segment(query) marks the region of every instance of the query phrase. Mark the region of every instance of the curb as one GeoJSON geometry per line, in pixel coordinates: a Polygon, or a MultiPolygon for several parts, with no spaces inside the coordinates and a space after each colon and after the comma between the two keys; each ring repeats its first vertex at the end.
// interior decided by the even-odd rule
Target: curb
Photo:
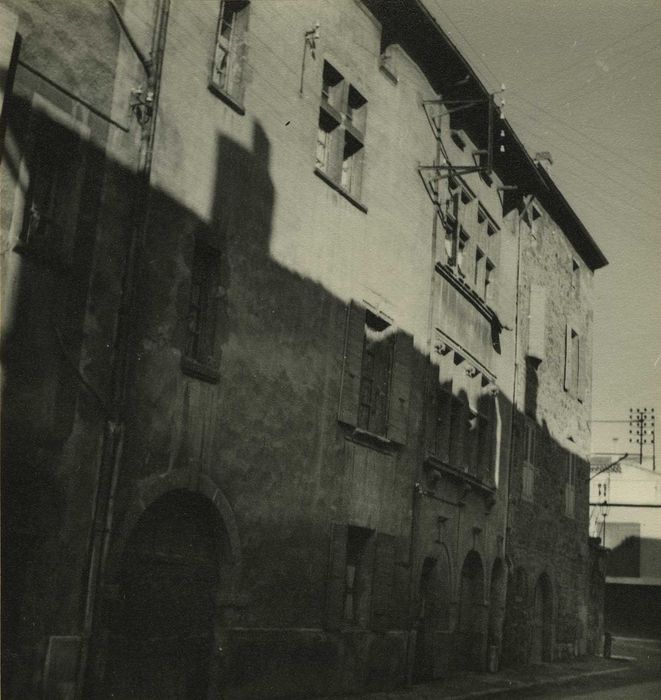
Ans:
{"type": "MultiPolygon", "coordinates": [[[[516,691],[539,687],[546,685],[560,685],[584,678],[622,672],[628,669],[625,665],[619,668],[599,670],[582,673],[567,675],[530,682],[513,681],[507,686],[481,690],[459,695],[444,696],[444,700],[464,700],[470,698],[482,697],[494,695],[498,695],[512,691],[516,691]]],[[[624,659],[628,657],[620,657],[624,659]]]]}

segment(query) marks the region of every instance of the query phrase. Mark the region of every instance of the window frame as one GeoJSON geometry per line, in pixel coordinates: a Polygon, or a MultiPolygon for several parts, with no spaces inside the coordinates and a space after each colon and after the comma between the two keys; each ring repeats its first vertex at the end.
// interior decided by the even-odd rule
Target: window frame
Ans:
{"type": "Polygon", "coordinates": [[[221,0],[219,8],[212,60],[208,86],[210,91],[219,97],[241,115],[245,114],[244,100],[246,77],[245,64],[247,52],[247,41],[250,7],[250,0],[221,0]],[[224,77],[219,78],[220,70],[218,64],[220,51],[229,58],[224,69],[224,77]],[[232,15],[229,37],[224,36],[223,28],[226,24],[225,16],[229,9],[232,15]]]}
{"type": "Polygon", "coordinates": [[[537,451],[537,427],[535,423],[532,419],[526,419],[523,427],[522,446],[522,498],[527,501],[534,502],[535,475],[537,451]]]}
{"type": "Polygon", "coordinates": [[[367,120],[367,99],[330,61],[324,60],[322,67],[322,85],[320,98],[314,173],[359,209],[366,214],[367,208],[360,200],[363,189],[365,146],[365,135],[367,120]],[[321,132],[325,132],[323,158],[320,156],[321,132]]]}
{"type": "Polygon", "coordinates": [[[29,130],[29,146],[19,165],[18,184],[15,191],[12,220],[10,226],[10,240],[15,241],[14,250],[60,271],[68,271],[73,265],[79,219],[84,206],[83,191],[88,173],[88,157],[91,129],[68,112],[55,105],[36,91],[32,97],[29,130]],[[54,164],[58,172],[51,175],[55,179],[58,174],[72,177],[64,193],[65,200],[59,210],[67,221],[62,225],[58,224],[59,234],[54,242],[52,235],[40,239],[30,235],[31,223],[35,213],[34,192],[35,184],[43,175],[45,160],[39,154],[40,149],[51,151],[53,147],[52,140],[58,130],[64,132],[74,145],[75,152],[65,148],[66,165],[54,164]]]}
{"type": "Polygon", "coordinates": [[[579,460],[577,455],[570,451],[567,452],[566,471],[566,478],[564,494],[564,513],[567,518],[575,518],[575,509],[577,473],[579,464],[579,460]]]}
{"type": "Polygon", "coordinates": [[[218,315],[218,303],[220,287],[220,251],[203,241],[196,240],[191,261],[184,342],[181,358],[181,368],[184,373],[211,383],[217,383],[221,377],[217,368],[217,352],[216,354],[218,315]],[[196,275],[200,277],[200,289],[199,300],[195,302],[196,275]],[[198,330],[195,334],[191,328],[191,310],[195,311],[196,326],[198,330]],[[198,343],[191,347],[191,340],[198,336],[198,343]],[[204,305],[200,300],[204,298],[204,305]]]}
{"type": "Polygon", "coordinates": [[[583,355],[584,351],[583,344],[584,340],[581,335],[576,329],[577,325],[566,324],[565,340],[564,376],[563,385],[565,392],[583,404],[585,400],[585,388],[586,378],[584,360],[583,355]]]}

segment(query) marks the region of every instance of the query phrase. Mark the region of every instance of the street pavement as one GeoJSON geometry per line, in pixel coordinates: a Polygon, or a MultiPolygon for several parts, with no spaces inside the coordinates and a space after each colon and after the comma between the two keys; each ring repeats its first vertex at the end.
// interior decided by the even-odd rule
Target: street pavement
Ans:
{"type": "Polygon", "coordinates": [[[638,639],[614,637],[612,650],[613,658],[585,657],[562,662],[539,664],[516,669],[506,669],[494,674],[460,673],[446,679],[393,691],[346,696],[338,700],[473,700],[479,698],[555,698],[565,700],[580,698],[641,700],[661,698],[661,640],[638,639]]]}

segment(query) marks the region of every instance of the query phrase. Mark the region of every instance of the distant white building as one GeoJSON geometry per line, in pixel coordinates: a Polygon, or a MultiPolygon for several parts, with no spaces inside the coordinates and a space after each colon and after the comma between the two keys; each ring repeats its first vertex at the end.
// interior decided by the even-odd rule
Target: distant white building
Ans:
{"type": "MultiPolygon", "coordinates": [[[[619,441],[625,451],[627,447],[634,453],[637,445],[629,445],[627,436],[611,438],[614,449],[608,451],[603,440],[598,441],[599,431],[595,431],[593,445],[604,451],[592,454],[591,463],[590,502],[590,536],[599,537],[609,551],[606,566],[606,597],[605,606],[606,628],[614,632],[653,632],[661,629],[661,472],[656,469],[651,447],[646,448],[641,460],[640,452],[628,456],[609,469],[608,465],[615,463],[618,459],[616,449],[619,441]]],[[[618,432],[625,432],[622,426],[618,432]]]]}

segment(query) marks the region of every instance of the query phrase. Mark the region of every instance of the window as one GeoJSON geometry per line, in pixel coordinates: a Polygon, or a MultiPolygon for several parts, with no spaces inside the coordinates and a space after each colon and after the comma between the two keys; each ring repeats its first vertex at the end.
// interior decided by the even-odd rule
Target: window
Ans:
{"type": "Polygon", "coordinates": [[[582,365],[581,348],[581,342],[578,334],[569,324],[566,328],[565,353],[564,389],[572,396],[576,398],[580,401],[584,401],[585,387],[585,371],[582,365]]]}
{"type": "Polygon", "coordinates": [[[491,303],[494,301],[495,293],[494,278],[495,280],[495,266],[491,260],[487,259],[485,264],[484,283],[484,289],[483,298],[487,303],[491,303]]]}
{"type": "Polygon", "coordinates": [[[469,237],[463,229],[460,229],[457,248],[457,262],[456,260],[458,274],[464,278],[466,275],[466,252],[468,245],[469,237]]]}
{"type": "Polygon", "coordinates": [[[413,347],[412,337],[396,330],[382,317],[352,302],[348,309],[342,364],[342,372],[338,421],[384,439],[401,444],[406,444],[413,347]]]}
{"type": "Polygon", "coordinates": [[[577,261],[572,257],[571,263],[572,267],[571,272],[571,287],[575,294],[578,294],[580,289],[580,267],[577,261]]]}
{"type": "Polygon", "coordinates": [[[356,205],[361,193],[362,183],[364,148],[364,136],[366,125],[366,100],[354,85],[348,84],[340,73],[328,62],[324,61],[316,148],[315,171],[342,193],[347,195],[356,205]]]}
{"type": "Polygon", "coordinates": [[[440,459],[448,460],[448,439],[449,435],[448,430],[449,425],[448,421],[451,404],[452,396],[450,392],[443,388],[436,379],[435,394],[432,398],[433,403],[432,412],[433,422],[429,445],[431,453],[440,459]]]}
{"type": "Polygon", "coordinates": [[[466,421],[468,408],[460,397],[452,395],[450,405],[450,418],[449,441],[448,451],[450,464],[459,469],[463,468],[463,459],[464,437],[468,427],[466,421]]]}
{"type": "Polygon", "coordinates": [[[487,216],[484,210],[481,205],[479,205],[477,211],[477,221],[480,226],[484,224],[487,220],[487,216]]]}
{"type": "Polygon", "coordinates": [[[368,529],[354,526],[348,526],[346,552],[345,584],[344,599],[344,620],[352,625],[366,626],[369,615],[368,595],[370,587],[370,573],[368,550],[373,531],[368,529]]]}
{"type": "Polygon", "coordinates": [[[360,401],[358,415],[358,427],[379,435],[385,434],[386,430],[393,344],[391,335],[387,335],[389,324],[371,312],[367,311],[366,316],[360,388],[360,401]]]}
{"type": "Polygon", "coordinates": [[[484,254],[480,248],[476,247],[475,251],[474,272],[474,288],[484,297],[486,296],[485,291],[486,293],[485,277],[482,265],[484,261],[484,254]]]}
{"type": "Polygon", "coordinates": [[[494,402],[484,395],[481,399],[478,405],[476,443],[477,441],[477,466],[478,476],[484,481],[492,481],[494,477],[494,457],[493,453],[494,447],[494,402]]]}
{"type": "Polygon", "coordinates": [[[216,93],[243,113],[243,104],[245,77],[245,64],[247,45],[246,39],[248,24],[249,3],[245,0],[222,0],[220,8],[210,88],[216,93]]]}
{"type": "Polygon", "coordinates": [[[540,227],[541,212],[533,205],[531,205],[529,219],[529,223],[532,235],[535,239],[538,236],[540,227]]]}
{"type": "Polygon", "coordinates": [[[33,102],[34,118],[32,135],[34,139],[28,160],[29,183],[25,199],[22,222],[18,231],[18,251],[31,255],[49,265],[68,267],[72,263],[84,175],[86,138],[89,134],[89,130],[81,126],[68,115],[53,107],[36,94],[33,102]]]}
{"type": "Polygon", "coordinates": [[[544,360],[546,355],[546,288],[533,282],[530,286],[530,303],[528,317],[528,347],[527,351],[528,357],[540,362],[544,360]]]}
{"type": "Polygon", "coordinates": [[[537,437],[536,432],[536,426],[534,422],[530,420],[524,424],[522,457],[523,455],[523,474],[522,497],[526,500],[533,501],[534,479],[534,473],[536,457],[536,443],[537,437]]]}
{"type": "Polygon", "coordinates": [[[212,381],[218,381],[218,374],[215,368],[215,340],[218,293],[219,255],[217,251],[208,246],[198,243],[195,247],[191,272],[191,282],[187,320],[185,352],[182,361],[182,368],[190,374],[212,381]]]}
{"type": "Polygon", "coordinates": [[[572,453],[567,453],[567,474],[565,488],[565,515],[570,518],[574,518],[575,504],[575,494],[576,474],[578,462],[578,459],[576,455],[572,453]]]}

